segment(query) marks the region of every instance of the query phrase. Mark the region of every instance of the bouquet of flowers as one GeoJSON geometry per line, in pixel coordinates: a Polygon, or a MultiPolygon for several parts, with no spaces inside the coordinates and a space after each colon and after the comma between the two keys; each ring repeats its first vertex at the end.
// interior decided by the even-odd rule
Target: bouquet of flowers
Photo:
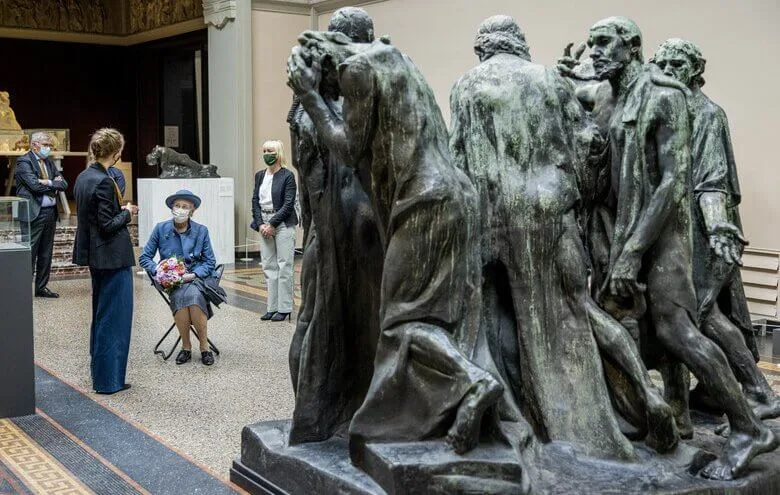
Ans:
{"type": "Polygon", "coordinates": [[[179,286],[183,284],[183,276],[186,272],[186,267],[184,261],[181,259],[176,257],[172,257],[167,259],[162,260],[158,263],[155,276],[155,280],[162,286],[165,291],[169,293],[179,286]]]}

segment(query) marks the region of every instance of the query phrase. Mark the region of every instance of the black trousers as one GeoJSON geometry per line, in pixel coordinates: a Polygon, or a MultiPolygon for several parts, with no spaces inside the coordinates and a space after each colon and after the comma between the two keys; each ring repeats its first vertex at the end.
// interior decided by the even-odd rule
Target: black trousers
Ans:
{"type": "Polygon", "coordinates": [[[49,280],[52,261],[53,247],[55,237],[57,214],[57,206],[51,207],[41,208],[39,215],[30,223],[30,237],[32,268],[35,275],[35,292],[43,290],[47,285],[49,280]]]}

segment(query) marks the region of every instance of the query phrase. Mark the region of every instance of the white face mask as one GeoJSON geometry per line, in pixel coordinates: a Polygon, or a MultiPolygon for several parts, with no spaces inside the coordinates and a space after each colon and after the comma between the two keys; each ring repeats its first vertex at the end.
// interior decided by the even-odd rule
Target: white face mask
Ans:
{"type": "Polygon", "coordinates": [[[170,211],[172,211],[172,215],[176,223],[182,223],[186,222],[189,217],[189,211],[185,209],[179,208],[174,208],[170,211]]]}

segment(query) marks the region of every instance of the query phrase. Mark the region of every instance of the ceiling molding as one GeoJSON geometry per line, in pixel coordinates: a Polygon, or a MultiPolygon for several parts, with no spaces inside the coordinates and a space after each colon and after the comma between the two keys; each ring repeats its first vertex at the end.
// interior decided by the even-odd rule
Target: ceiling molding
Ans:
{"type": "Polygon", "coordinates": [[[130,35],[107,35],[52,31],[17,28],[8,28],[0,27],[0,38],[10,38],[49,41],[79,43],[119,46],[129,46],[174,36],[207,28],[202,18],[195,19],[130,35]]]}
{"type": "Polygon", "coordinates": [[[123,46],[128,46],[166,38],[200,30],[207,27],[202,17],[194,19],[171,25],[158,28],[129,35],[123,37],[123,46]]]}
{"type": "Polygon", "coordinates": [[[386,0],[331,0],[318,0],[312,2],[312,7],[316,12],[318,14],[330,13],[344,7],[351,6],[358,7],[366,5],[385,2],[386,0]]]}
{"type": "Polygon", "coordinates": [[[313,7],[305,0],[296,2],[297,1],[269,0],[252,0],[252,10],[256,11],[260,11],[309,16],[312,12],[313,7]]]}
{"type": "Polygon", "coordinates": [[[8,38],[34,40],[97,44],[121,46],[124,37],[117,35],[88,34],[69,32],[51,31],[21,28],[14,28],[0,27],[0,38],[8,38]]]}
{"type": "Polygon", "coordinates": [[[252,0],[252,10],[282,13],[304,15],[319,15],[332,12],[347,6],[359,6],[383,2],[388,0],[252,0]]]}

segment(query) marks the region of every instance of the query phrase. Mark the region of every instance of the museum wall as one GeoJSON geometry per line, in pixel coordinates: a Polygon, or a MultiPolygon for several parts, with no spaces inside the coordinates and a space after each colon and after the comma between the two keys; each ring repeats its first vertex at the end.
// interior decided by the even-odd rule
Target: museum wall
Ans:
{"type": "Polygon", "coordinates": [[[254,168],[256,172],[261,167],[261,157],[260,148],[266,140],[279,139],[283,141],[289,162],[290,152],[290,135],[286,119],[292,100],[292,91],[286,86],[287,76],[287,61],[293,44],[301,32],[309,28],[311,18],[306,15],[297,15],[258,11],[252,11],[252,19],[254,120],[253,130],[254,168]]]}
{"type": "MultiPolygon", "coordinates": [[[[446,120],[449,121],[448,95],[453,84],[460,75],[478,62],[472,50],[474,34],[480,22],[488,16],[501,13],[512,15],[525,31],[534,61],[548,65],[555,63],[566,43],[584,41],[590,25],[601,18],[613,15],[625,15],[635,20],[643,31],[646,57],[664,40],[671,37],[683,37],[698,43],[708,61],[705,92],[724,108],[729,116],[742,187],[744,227],[752,247],[780,250],[780,209],[777,205],[777,188],[780,183],[780,167],[776,166],[777,135],[780,131],[780,93],[776,89],[780,74],[780,65],[770,59],[780,51],[780,3],[776,0],[691,0],[683,2],[676,0],[559,0],[546,2],[507,0],[388,0],[363,6],[373,16],[377,35],[389,34],[394,44],[410,55],[432,85],[446,120]]],[[[278,98],[286,100],[288,92],[281,84],[274,88],[278,98]]],[[[319,27],[325,30],[330,13],[319,16],[319,27]]],[[[295,41],[290,36],[288,47],[295,41]]]]}
{"type": "MultiPolygon", "coordinates": [[[[265,141],[278,139],[283,141],[289,164],[291,154],[289,129],[286,120],[292,101],[292,92],[286,85],[287,60],[294,42],[299,34],[310,27],[310,17],[306,15],[298,15],[259,11],[252,11],[253,109],[253,167],[255,172],[260,170],[262,161],[260,149],[265,141]]],[[[302,247],[302,229],[298,229],[296,247],[302,247]]],[[[249,247],[252,251],[258,248],[249,247]]],[[[250,231],[248,235],[256,235],[250,231]]],[[[290,167],[297,175],[297,171],[290,167]]]]}
{"type": "MultiPolygon", "coordinates": [[[[127,63],[127,49],[119,47],[0,38],[0,53],[13,54],[17,62],[7,66],[0,74],[0,90],[10,92],[11,106],[22,128],[59,128],[70,129],[71,151],[86,151],[91,133],[99,127],[110,126],[119,128],[125,135],[127,142],[123,160],[137,162],[135,151],[135,73],[127,63]]],[[[66,179],[72,184],[86,163],[83,157],[68,157],[63,163],[66,179]]],[[[0,166],[4,175],[7,171],[4,162],[0,166]]]]}

